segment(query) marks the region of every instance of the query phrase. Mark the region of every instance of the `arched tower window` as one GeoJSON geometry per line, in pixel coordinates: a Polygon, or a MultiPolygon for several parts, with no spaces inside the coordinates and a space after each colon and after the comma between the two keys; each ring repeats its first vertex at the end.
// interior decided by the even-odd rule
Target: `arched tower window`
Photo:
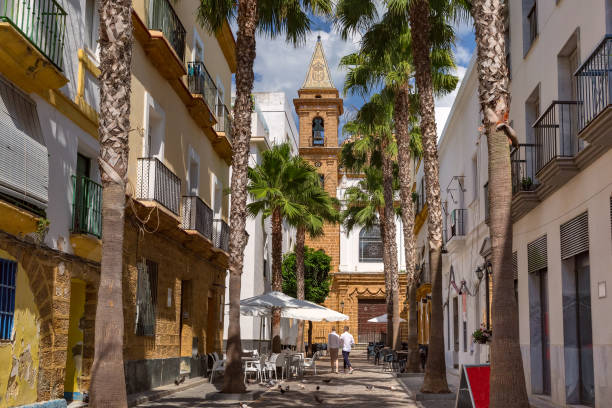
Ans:
{"type": "Polygon", "coordinates": [[[317,116],[317,117],[313,118],[312,127],[312,135],[313,145],[320,146],[324,145],[324,122],[323,118],[317,116]]]}
{"type": "Polygon", "coordinates": [[[382,258],[383,248],[380,227],[377,225],[370,228],[362,228],[359,234],[359,262],[382,262],[382,258]]]}

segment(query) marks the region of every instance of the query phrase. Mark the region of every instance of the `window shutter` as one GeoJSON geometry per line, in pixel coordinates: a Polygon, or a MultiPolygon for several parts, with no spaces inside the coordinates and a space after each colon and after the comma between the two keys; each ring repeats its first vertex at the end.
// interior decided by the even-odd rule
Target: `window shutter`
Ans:
{"type": "Polygon", "coordinates": [[[531,273],[542,269],[547,268],[547,236],[545,235],[527,245],[528,252],[528,272],[531,273]]]}
{"type": "Polygon", "coordinates": [[[11,340],[13,329],[15,305],[16,282],[17,262],[10,260],[0,258],[0,340],[11,340]]]}
{"type": "Polygon", "coordinates": [[[517,253],[516,251],[512,253],[512,266],[513,278],[514,280],[518,280],[518,262],[517,253]]]}
{"type": "Polygon", "coordinates": [[[26,95],[0,77],[0,191],[15,196],[41,208],[46,208],[48,197],[48,154],[42,134],[35,103],[26,95]]]}
{"type": "Polygon", "coordinates": [[[561,259],[567,259],[576,255],[589,250],[588,223],[588,212],[585,212],[560,226],[561,246],[561,259]]]}

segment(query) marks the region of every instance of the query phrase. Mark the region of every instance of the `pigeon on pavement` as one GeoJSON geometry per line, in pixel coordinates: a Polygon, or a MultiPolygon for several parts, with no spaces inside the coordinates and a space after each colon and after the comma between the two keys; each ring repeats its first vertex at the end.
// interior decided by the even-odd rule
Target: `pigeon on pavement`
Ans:
{"type": "Polygon", "coordinates": [[[366,385],[366,389],[369,391],[372,391],[373,390],[373,386],[371,385],[366,385]]]}
{"type": "Polygon", "coordinates": [[[240,408],[251,408],[248,404],[244,402],[240,402],[239,404],[240,408]]]}
{"type": "Polygon", "coordinates": [[[328,379],[323,379],[322,381],[326,383],[329,383],[333,380],[330,378],[328,379]]]}
{"type": "Polygon", "coordinates": [[[320,390],[320,386],[317,385],[316,390],[319,391],[320,390]]]}
{"type": "Polygon", "coordinates": [[[323,399],[319,397],[319,396],[315,394],[314,397],[315,401],[319,404],[322,404],[323,403],[323,399]]]}

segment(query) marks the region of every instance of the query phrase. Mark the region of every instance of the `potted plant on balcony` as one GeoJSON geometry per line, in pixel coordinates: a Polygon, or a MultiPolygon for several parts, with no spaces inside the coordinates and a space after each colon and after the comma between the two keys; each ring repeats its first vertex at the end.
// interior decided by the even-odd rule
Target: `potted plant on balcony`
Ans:
{"type": "Polygon", "coordinates": [[[531,178],[529,177],[525,177],[521,179],[522,190],[525,191],[531,191],[533,184],[533,182],[531,178]]]}
{"type": "Polygon", "coordinates": [[[486,344],[490,342],[492,337],[492,332],[491,330],[486,328],[484,324],[481,324],[480,328],[473,332],[472,336],[473,338],[473,342],[475,343],[482,344],[486,344]]]}

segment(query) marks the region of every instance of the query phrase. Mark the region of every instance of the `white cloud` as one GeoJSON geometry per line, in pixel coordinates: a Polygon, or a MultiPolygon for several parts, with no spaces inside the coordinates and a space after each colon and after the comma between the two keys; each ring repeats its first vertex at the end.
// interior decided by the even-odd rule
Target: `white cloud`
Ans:
{"type": "Polygon", "coordinates": [[[471,59],[472,55],[472,53],[466,48],[460,45],[455,46],[455,50],[454,54],[456,62],[460,65],[468,65],[471,59]]]}
{"type": "Polygon", "coordinates": [[[345,72],[338,67],[340,58],[349,53],[357,51],[359,44],[359,39],[343,41],[337,33],[318,30],[309,33],[303,46],[296,47],[286,42],[284,36],[274,39],[258,36],[257,41],[257,54],[254,69],[256,76],[254,86],[254,91],[284,91],[289,99],[297,96],[297,91],[303,84],[314,49],[318,35],[320,35],[334,85],[341,91],[344,83],[345,72]]]}

